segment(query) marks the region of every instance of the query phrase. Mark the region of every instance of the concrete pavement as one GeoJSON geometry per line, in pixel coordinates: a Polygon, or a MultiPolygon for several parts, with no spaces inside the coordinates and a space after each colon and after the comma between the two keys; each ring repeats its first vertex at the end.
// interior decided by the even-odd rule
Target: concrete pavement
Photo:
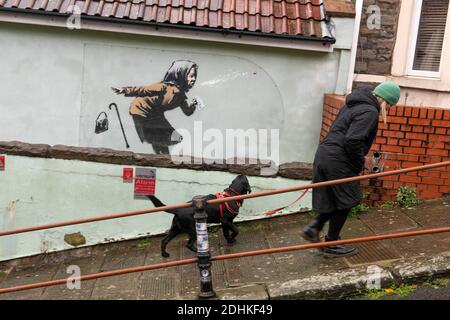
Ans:
{"type": "MultiPolygon", "coordinates": [[[[318,250],[309,250],[257,256],[213,262],[212,268],[214,289],[218,295],[218,299],[280,299],[343,298],[363,292],[369,283],[374,280],[372,270],[377,269],[380,286],[389,286],[396,282],[411,281],[450,273],[450,232],[432,235],[386,240],[357,244],[360,253],[354,257],[329,259],[322,256],[318,250]]],[[[81,275],[195,257],[186,247],[187,236],[180,235],[168,245],[171,258],[161,258],[160,253],[161,236],[70,250],[65,252],[48,254],[19,260],[0,263],[0,288],[69,277],[67,270],[72,265],[80,266],[81,275]]],[[[199,272],[196,265],[192,264],[93,280],[83,281],[80,289],[69,290],[66,285],[42,288],[0,295],[1,299],[196,299],[199,291],[199,272]]],[[[450,197],[429,201],[413,209],[372,209],[356,218],[349,219],[342,234],[344,239],[381,234],[450,226],[450,197]]],[[[301,213],[239,224],[240,233],[235,244],[229,245],[224,241],[221,230],[216,227],[210,228],[210,245],[212,256],[259,249],[282,247],[304,243],[297,232],[312,218],[307,214],[301,213]]]]}

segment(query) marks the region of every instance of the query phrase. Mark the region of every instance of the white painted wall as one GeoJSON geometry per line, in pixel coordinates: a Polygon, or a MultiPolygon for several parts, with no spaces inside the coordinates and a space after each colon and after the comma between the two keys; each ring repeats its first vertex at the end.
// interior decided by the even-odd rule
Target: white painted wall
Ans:
{"type": "MultiPolygon", "coordinates": [[[[80,161],[34,158],[15,156],[6,156],[6,171],[0,171],[1,190],[0,201],[0,230],[8,230],[51,223],[150,208],[154,207],[149,200],[134,200],[132,183],[122,183],[122,166],[80,161]]],[[[41,253],[73,248],[64,241],[64,235],[79,232],[86,237],[86,246],[101,243],[164,233],[170,226],[173,215],[163,212],[129,217],[6,236],[0,237],[0,261],[41,253]]],[[[236,175],[222,172],[205,172],[191,170],[156,168],[156,195],[166,204],[178,204],[189,200],[196,195],[215,193],[229,186],[236,175]]],[[[300,194],[296,192],[275,196],[245,200],[236,221],[253,220],[265,217],[264,212],[292,203],[300,194]]],[[[248,177],[253,192],[306,184],[310,182],[281,178],[248,177]]],[[[276,215],[298,211],[301,206],[311,208],[311,195],[309,192],[301,201],[276,215]]]]}
{"type": "MultiPolygon", "coordinates": [[[[338,32],[338,41],[332,54],[306,51],[213,43],[204,41],[183,40],[79,30],[73,31],[57,28],[6,23],[0,23],[0,77],[1,89],[4,94],[0,95],[1,129],[0,140],[16,140],[34,143],[59,144],[79,146],[102,146],[125,150],[125,144],[118,128],[94,141],[93,131],[95,118],[100,110],[105,110],[111,101],[119,103],[127,134],[135,142],[131,146],[131,151],[152,153],[151,149],[136,142],[137,136],[131,120],[127,113],[131,98],[118,97],[109,88],[114,85],[147,85],[160,81],[174,59],[191,59],[199,64],[198,82],[188,96],[200,95],[206,101],[207,109],[190,117],[183,116],[179,109],[165,113],[176,126],[188,127],[196,120],[204,121],[206,126],[216,126],[221,128],[280,128],[280,163],[295,161],[311,162],[318,142],[322,112],[323,94],[345,90],[350,56],[352,19],[336,19],[335,28],[338,32]]],[[[116,115],[109,111],[110,118],[118,125],[116,115]]]]}
{"type": "MultiPolygon", "coordinates": [[[[151,149],[139,144],[130,118],[127,113],[131,98],[118,97],[110,91],[110,86],[135,85],[147,85],[160,80],[174,59],[188,59],[199,63],[199,73],[196,85],[189,96],[201,95],[208,107],[187,118],[178,110],[168,111],[167,116],[175,126],[188,127],[196,120],[202,120],[206,128],[217,126],[221,129],[251,128],[280,129],[280,163],[293,161],[312,162],[319,141],[324,93],[345,90],[352,39],[353,19],[334,19],[338,40],[332,53],[210,42],[81,30],[72,31],[60,28],[0,22],[0,141],[16,140],[30,143],[59,144],[73,146],[107,147],[119,150],[126,150],[115,113],[108,110],[111,129],[97,136],[93,132],[98,111],[106,110],[110,102],[118,103],[131,146],[130,151],[151,153],[151,149]]],[[[7,170],[0,173],[0,230],[9,229],[98,215],[146,208],[151,205],[143,200],[133,200],[132,185],[121,183],[122,166],[76,161],[7,156],[7,170]]],[[[65,234],[79,231],[86,237],[88,245],[161,233],[169,228],[171,216],[165,212],[137,217],[127,218],[10,236],[0,239],[0,261],[44,252],[70,248],[63,240],[65,234]]],[[[197,194],[210,194],[224,189],[236,175],[222,172],[205,172],[158,168],[157,173],[157,194],[164,202],[171,204],[187,201],[197,194]]],[[[285,205],[297,198],[298,193],[247,201],[239,219],[256,219],[264,211],[285,205]]],[[[249,177],[254,191],[291,186],[308,182],[279,178],[249,177]]],[[[309,195],[299,206],[310,207],[309,195]]],[[[292,212],[299,210],[297,206],[286,210],[292,212]]]]}

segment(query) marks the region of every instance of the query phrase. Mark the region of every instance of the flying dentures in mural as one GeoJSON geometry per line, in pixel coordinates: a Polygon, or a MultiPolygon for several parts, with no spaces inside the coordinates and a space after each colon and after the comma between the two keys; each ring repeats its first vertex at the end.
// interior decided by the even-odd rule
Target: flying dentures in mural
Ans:
{"type": "Polygon", "coordinates": [[[184,60],[178,60],[173,62],[171,66],[165,75],[163,80],[148,86],[140,87],[131,86],[125,87],[111,87],[116,94],[122,94],[126,97],[133,97],[129,110],[129,113],[133,120],[136,130],[141,142],[145,142],[151,144],[156,154],[169,154],[169,146],[182,142],[182,136],[174,129],[165,116],[165,112],[179,107],[186,116],[191,116],[195,111],[197,107],[203,107],[203,102],[196,96],[190,104],[186,94],[194,85],[197,78],[198,65],[192,61],[184,60]]]}

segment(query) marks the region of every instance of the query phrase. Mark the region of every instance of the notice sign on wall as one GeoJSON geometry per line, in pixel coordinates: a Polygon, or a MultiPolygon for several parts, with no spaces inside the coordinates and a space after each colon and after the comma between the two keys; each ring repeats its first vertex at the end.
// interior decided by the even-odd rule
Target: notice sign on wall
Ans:
{"type": "Polygon", "coordinates": [[[4,171],[5,169],[5,157],[4,155],[0,155],[0,171],[4,171]]]}
{"type": "Polygon", "coordinates": [[[137,167],[135,171],[134,188],[134,199],[148,199],[144,196],[149,195],[154,195],[156,186],[156,168],[145,168],[137,167]]]}
{"type": "Polygon", "coordinates": [[[133,168],[123,168],[123,182],[126,183],[131,183],[133,180],[133,168]]]}

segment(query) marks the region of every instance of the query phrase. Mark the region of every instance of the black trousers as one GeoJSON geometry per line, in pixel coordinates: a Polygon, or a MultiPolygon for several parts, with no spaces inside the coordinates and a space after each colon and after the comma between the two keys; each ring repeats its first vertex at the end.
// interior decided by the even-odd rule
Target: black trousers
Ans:
{"type": "Polygon", "coordinates": [[[350,209],[345,210],[340,210],[329,213],[318,213],[316,220],[318,224],[319,229],[321,230],[326,222],[329,221],[329,226],[328,233],[325,240],[332,241],[340,239],[340,233],[347,219],[350,209]]]}

